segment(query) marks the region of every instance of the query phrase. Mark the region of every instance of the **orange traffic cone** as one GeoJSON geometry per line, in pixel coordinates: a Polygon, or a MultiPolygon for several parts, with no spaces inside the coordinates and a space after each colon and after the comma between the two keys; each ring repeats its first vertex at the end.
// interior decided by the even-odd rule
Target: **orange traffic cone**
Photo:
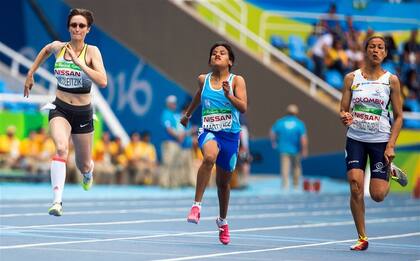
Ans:
{"type": "Polygon", "coordinates": [[[312,185],[310,181],[311,180],[305,179],[303,183],[303,190],[307,192],[311,192],[312,190],[312,185]]]}
{"type": "Polygon", "coordinates": [[[321,188],[321,181],[319,180],[317,180],[313,182],[312,187],[314,192],[319,193],[321,188]]]}

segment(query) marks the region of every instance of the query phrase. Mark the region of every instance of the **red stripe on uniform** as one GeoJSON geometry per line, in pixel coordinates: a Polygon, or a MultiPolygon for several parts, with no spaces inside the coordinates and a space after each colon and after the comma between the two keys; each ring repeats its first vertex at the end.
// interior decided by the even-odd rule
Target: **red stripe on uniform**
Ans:
{"type": "Polygon", "coordinates": [[[66,160],[57,156],[55,156],[51,159],[54,161],[59,161],[65,163],[66,163],[66,160]]]}

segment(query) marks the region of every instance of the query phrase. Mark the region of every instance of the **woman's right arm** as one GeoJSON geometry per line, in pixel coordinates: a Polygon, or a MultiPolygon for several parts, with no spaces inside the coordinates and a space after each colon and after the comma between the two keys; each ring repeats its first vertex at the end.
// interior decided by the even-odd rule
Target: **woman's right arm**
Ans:
{"type": "Polygon", "coordinates": [[[352,114],[348,111],[350,110],[351,96],[352,96],[351,91],[351,87],[354,77],[354,73],[350,73],[345,76],[344,81],[344,85],[342,93],[342,97],[340,105],[340,118],[343,124],[343,125],[347,126],[351,125],[352,121],[352,114]]]}
{"type": "Polygon", "coordinates": [[[198,77],[198,83],[199,87],[196,92],[192,100],[185,113],[181,119],[181,121],[180,121],[182,125],[187,126],[188,122],[197,106],[201,103],[201,94],[203,87],[205,78],[205,74],[203,74],[198,77]]]}
{"type": "Polygon", "coordinates": [[[31,89],[34,83],[34,79],[33,76],[36,71],[45,61],[52,53],[57,53],[64,45],[64,43],[57,41],[55,41],[48,44],[40,51],[35,60],[29,71],[28,71],[25,83],[24,90],[24,97],[28,97],[31,89]]]}

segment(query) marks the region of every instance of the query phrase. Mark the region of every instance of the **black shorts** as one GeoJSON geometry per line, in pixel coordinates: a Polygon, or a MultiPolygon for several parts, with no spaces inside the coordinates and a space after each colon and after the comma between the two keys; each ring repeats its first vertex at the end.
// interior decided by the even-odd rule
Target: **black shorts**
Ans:
{"type": "Polygon", "coordinates": [[[57,107],[49,111],[49,121],[55,117],[63,117],[68,121],[71,126],[71,134],[78,134],[89,133],[94,131],[93,118],[93,108],[89,103],[88,105],[76,106],[69,104],[57,98],[53,103],[57,107]]]}
{"type": "Polygon", "coordinates": [[[388,142],[375,143],[371,143],[358,141],[347,137],[345,156],[347,171],[354,169],[360,169],[365,170],[367,162],[367,156],[369,156],[371,174],[371,178],[376,178],[385,180],[389,180],[388,173],[388,167],[385,160],[384,153],[388,142]]]}

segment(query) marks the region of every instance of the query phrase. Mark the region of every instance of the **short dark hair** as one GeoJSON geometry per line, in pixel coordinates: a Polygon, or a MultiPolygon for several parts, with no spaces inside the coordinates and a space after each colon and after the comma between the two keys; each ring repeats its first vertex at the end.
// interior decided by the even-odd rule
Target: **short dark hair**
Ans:
{"type": "Polygon", "coordinates": [[[221,46],[225,47],[227,49],[229,57],[229,59],[232,63],[232,66],[229,66],[229,71],[233,65],[235,61],[235,56],[231,46],[228,43],[224,42],[216,42],[211,48],[210,50],[208,63],[210,64],[211,60],[212,53],[215,48],[221,46]]]}
{"type": "Polygon", "coordinates": [[[387,42],[384,37],[377,35],[372,35],[374,36],[370,36],[367,40],[366,38],[364,45],[364,49],[366,52],[370,41],[374,39],[381,39],[384,43],[385,51],[387,51],[387,42]]]}
{"type": "Polygon", "coordinates": [[[90,10],[78,8],[75,8],[70,10],[67,21],[67,27],[71,26],[70,25],[70,21],[73,16],[79,15],[83,16],[87,20],[88,26],[90,28],[93,23],[94,19],[93,14],[90,10]]]}

